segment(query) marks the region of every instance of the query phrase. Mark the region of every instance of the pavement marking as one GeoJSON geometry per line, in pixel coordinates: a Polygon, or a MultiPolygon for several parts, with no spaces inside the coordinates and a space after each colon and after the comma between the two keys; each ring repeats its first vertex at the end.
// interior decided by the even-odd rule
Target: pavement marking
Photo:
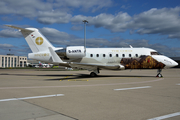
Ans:
{"type": "Polygon", "coordinates": [[[76,80],[67,80],[70,81],[89,81],[86,79],[78,79],[76,80]]]}
{"type": "Polygon", "coordinates": [[[0,87],[0,89],[25,89],[40,88],[57,88],[72,87],[90,87],[101,86],[105,86],[118,85],[122,85],[135,84],[139,84],[148,83],[160,81],[165,79],[163,78],[159,78],[161,79],[150,80],[150,81],[136,82],[121,83],[117,83],[103,84],[97,84],[83,85],[74,85],[60,86],[36,86],[22,87],[0,87]]]}
{"type": "Polygon", "coordinates": [[[178,113],[174,113],[162,116],[154,118],[148,119],[146,120],[161,120],[166,119],[172,117],[179,116],[180,114],[180,112],[176,112],[178,113]]]}
{"type": "Polygon", "coordinates": [[[180,85],[180,84],[176,84],[179,85],[180,85]]]}
{"type": "Polygon", "coordinates": [[[127,88],[117,89],[113,89],[116,91],[127,90],[138,89],[147,88],[151,88],[151,86],[142,86],[144,87],[139,87],[127,88]]]}
{"type": "Polygon", "coordinates": [[[0,99],[0,102],[9,101],[18,100],[22,100],[31,99],[40,98],[53,97],[60,96],[64,96],[64,94],[55,94],[53,95],[38,96],[28,97],[20,98],[16,98],[4,99],[0,99]]]}
{"type": "Polygon", "coordinates": [[[62,81],[68,78],[70,76],[67,76],[63,78],[58,81],[62,81]]]}

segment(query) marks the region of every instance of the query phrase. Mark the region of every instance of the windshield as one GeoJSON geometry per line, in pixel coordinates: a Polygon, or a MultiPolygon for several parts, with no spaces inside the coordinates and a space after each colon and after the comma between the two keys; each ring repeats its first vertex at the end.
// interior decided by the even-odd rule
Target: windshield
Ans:
{"type": "Polygon", "coordinates": [[[163,55],[161,53],[157,52],[151,52],[151,55],[163,55]]]}

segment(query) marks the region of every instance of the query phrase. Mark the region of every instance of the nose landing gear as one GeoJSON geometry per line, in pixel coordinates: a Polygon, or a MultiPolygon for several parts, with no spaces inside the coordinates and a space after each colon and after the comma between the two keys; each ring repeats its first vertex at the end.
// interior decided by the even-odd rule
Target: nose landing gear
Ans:
{"type": "Polygon", "coordinates": [[[160,77],[158,78],[163,77],[161,73],[162,71],[162,69],[158,69],[157,72],[158,73],[156,77],[160,77]]]}

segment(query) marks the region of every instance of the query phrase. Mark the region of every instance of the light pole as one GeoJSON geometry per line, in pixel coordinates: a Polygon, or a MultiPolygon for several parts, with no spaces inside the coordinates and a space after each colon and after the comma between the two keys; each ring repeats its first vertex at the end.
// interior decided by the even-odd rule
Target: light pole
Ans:
{"type": "Polygon", "coordinates": [[[84,24],[84,45],[85,51],[84,51],[86,54],[86,23],[88,23],[88,21],[87,20],[83,20],[84,24]]]}

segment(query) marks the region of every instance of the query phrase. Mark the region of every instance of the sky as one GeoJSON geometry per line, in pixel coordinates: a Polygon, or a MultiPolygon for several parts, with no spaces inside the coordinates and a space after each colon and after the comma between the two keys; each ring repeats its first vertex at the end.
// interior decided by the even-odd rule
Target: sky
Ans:
{"type": "Polygon", "coordinates": [[[19,56],[27,56],[31,51],[21,33],[17,30],[3,26],[6,25],[12,25],[24,28],[38,28],[44,36],[56,47],[77,46],[84,46],[84,25],[83,20],[87,20],[86,31],[87,48],[119,48],[132,46],[135,47],[141,47],[152,48],[169,57],[180,57],[180,0],[0,0],[0,55],[11,54],[19,56]]]}

